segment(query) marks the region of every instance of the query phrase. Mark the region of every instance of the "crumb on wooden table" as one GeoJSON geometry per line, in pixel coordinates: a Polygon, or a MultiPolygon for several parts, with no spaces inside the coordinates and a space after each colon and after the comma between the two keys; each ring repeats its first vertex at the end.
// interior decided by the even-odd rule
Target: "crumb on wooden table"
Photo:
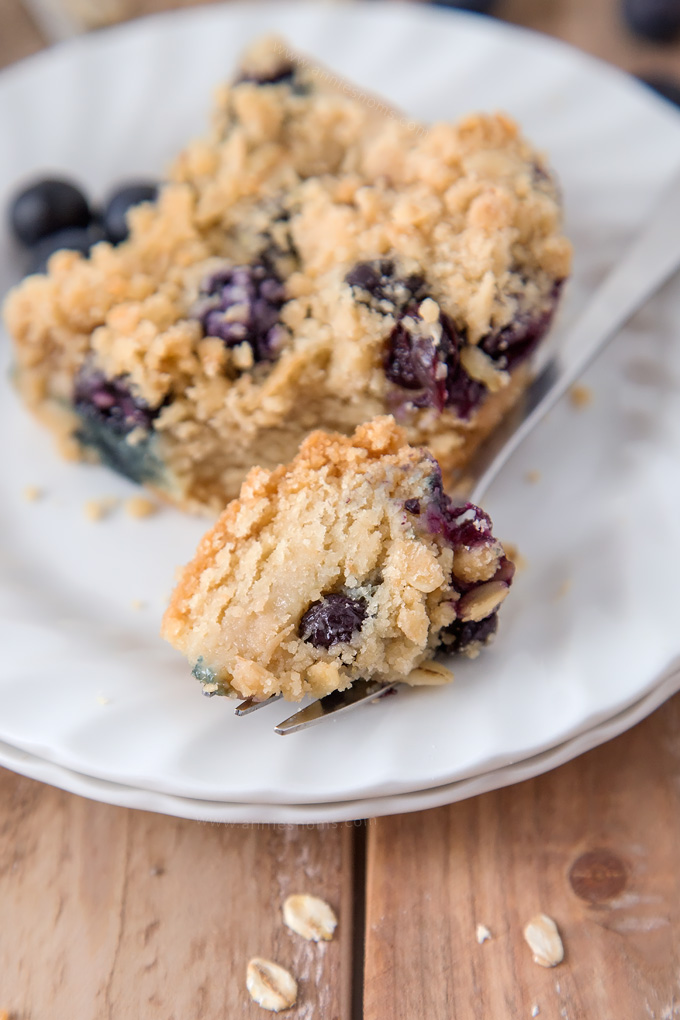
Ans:
{"type": "Polygon", "coordinates": [[[481,945],[486,941],[492,939],[492,934],[488,927],[482,924],[478,924],[476,928],[476,936],[477,942],[481,945]]]}
{"type": "MultiPolygon", "coordinates": [[[[35,502],[41,499],[44,494],[43,490],[39,487],[35,485],[27,485],[23,491],[23,498],[29,502],[35,502]]],[[[0,1020],[3,1020],[3,1016],[0,1012],[0,1020]]]]}
{"type": "Polygon", "coordinates": [[[128,515],[135,519],[142,519],[154,515],[158,510],[158,505],[145,497],[137,496],[128,499],[125,503],[125,510],[128,515]]]}
{"type": "Polygon", "coordinates": [[[560,934],[555,921],[547,915],[539,914],[530,920],[523,930],[524,938],[533,954],[534,962],[543,967],[551,968],[560,964],[564,958],[564,949],[560,934]]]}
{"type": "Polygon", "coordinates": [[[569,391],[569,399],[572,406],[576,409],[582,409],[590,405],[593,399],[593,393],[591,388],[583,384],[574,384],[569,391]]]}
{"type": "Polygon", "coordinates": [[[532,1018],[534,1018],[538,1016],[540,1012],[540,1008],[538,1004],[534,1004],[532,1008],[531,1014],[532,1018]]]}
{"type": "Polygon", "coordinates": [[[526,472],[524,477],[526,482],[530,484],[535,484],[539,482],[541,478],[541,473],[538,469],[533,469],[526,472]]]}
{"type": "Polygon", "coordinates": [[[86,501],[84,505],[84,514],[89,521],[95,523],[103,519],[109,515],[116,506],[118,501],[112,498],[105,498],[101,499],[94,499],[86,501]]]}

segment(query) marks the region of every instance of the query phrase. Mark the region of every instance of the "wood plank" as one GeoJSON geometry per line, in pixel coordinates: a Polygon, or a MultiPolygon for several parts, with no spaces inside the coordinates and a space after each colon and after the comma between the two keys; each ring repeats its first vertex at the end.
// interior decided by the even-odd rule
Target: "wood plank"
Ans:
{"type": "Polygon", "coordinates": [[[71,1020],[118,1020],[130,1016],[146,1020],[221,1020],[238,1017],[260,1020],[266,1014],[250,1000],[245,987],[246,961],[255,954],[271,958],[290,969],[299,981],[299,1004],[285,1015],[293,1020],[349,1020],[351,982],[353,828],[202,824],[97,804],[0,770],[0,1012],[6,1008],[13,1019],[64,1018],[71,1020]],[[336,937],[331,943],[310,944],[281,924],[281,902],[292,892],[312,892],[332,903],[340,919],[336,937]]]}
{"type": "Polygon", "coordinates": [[[510,0],[498,5],[504,19],[557,37],[591,54],[637,74],[653,72],[680,75],[680,43],[662,46],[640,40],[629,32],[621,16],[621,0],[510,0]]]}
{"type": "Polygon", "coordinates": [[[29,55],[43,48],[44,40],[20,0],[0,0],[0,68],[29,55]]]}
{"type": "Polygon", "coordinates": [[[670,1019],[680,1014],[680,694],[632,731],[545,776],[456,805],[423,813],[378,820],[368,831],[365,1018],[369,1020],[500,1018],[526,1020],[537,1005],[539,1017],[592,1020],[670,1019]],[[541,911],[554,918],[563,934],[565,962],[550,970],[536,965],[521,933],[526,922],[541,911]],[[480,946],[474,936],[477,924],[487,925],[494,937],[480,946]]]}

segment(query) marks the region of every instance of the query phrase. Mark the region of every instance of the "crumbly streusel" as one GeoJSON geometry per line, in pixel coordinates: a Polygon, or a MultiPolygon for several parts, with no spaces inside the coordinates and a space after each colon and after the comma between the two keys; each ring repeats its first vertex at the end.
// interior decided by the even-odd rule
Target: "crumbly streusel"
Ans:
{"type": "Polygon", "coordinates": [[[454,505],[443,492],[439,465],[428,451],[406,445],[406,433],[389,417],[381,417],[357,429],[352,438],[318,431],[307,437],[294,461],[271,472],[254,467],[244,481],[239,498],[229,505],[199,545],[195,558],[183,571],[164,618],[162,636],[186,655],[207,692],[262,698],[281,692],[289,701],[346,688],[358,677],[440,684],[452,678],[445,666],[430,674],[419,668],[441,647],[473,656],[495,634],[497,609],[507,594],[514,570],[493,534],[488,516],[469,503],[454,505]]]}
{"type": "Polygon", "coordinates": [[[239,80],[218,92],[212,133],[180,154],[157,201],[131,211],[131,239],[117,247],[99,243],[88,259],[69,251],[53,255],[47,275],[30,277],[10,294],[4,314],[15,343],[17,384],[27,404],[59,436],[64,454],[100,459],[188,509],[221,510],[253,463],[269,467],[289,460],[308,431],[319,425],[346,433],[377,414],[392,410],[406,428],[410,441],[427,444],[447,471],[462,465],[521,392],[528,379],[527,358],[548,328],[570,261],[570,246],[561,233],[560,203],[552,176],[509,118],[498,114],[413,130],[353,97],[351,88],[325,86],[314,68],[289,64],[283,45],[269,39],[245,59],[239,80]]]}

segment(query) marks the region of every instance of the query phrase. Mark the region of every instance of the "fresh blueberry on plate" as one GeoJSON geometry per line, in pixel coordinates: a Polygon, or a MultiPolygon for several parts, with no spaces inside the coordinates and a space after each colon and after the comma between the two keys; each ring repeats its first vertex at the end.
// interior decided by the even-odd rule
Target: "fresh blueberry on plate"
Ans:
{"type": "Polygon", "coordinates": [[[95,224],[83,227],[82,226],[66,228],[51,234],[40,241],[33,247],[26,275],[47,272],[47,263],[50,256],[55,252],[62,249],[66,249],[78,252],[84,255],[88,255],[93,245],[104,239],[103,229],[95,224]]]}
{"type": "Polygon", "coordinates": [[[107,239],[113,244],[122,243],[128,236],[129,230],[127,220],[127,214],[129,209],[143,202],[156,200],[158,193],[158,183],[147,181],[139,181],[121,186],[109,196],[104,208],[103,221],[107,239]]]}
{"type": "Polygon", "coordinates": [[[631,31],[642,38],[656,42],[672,42],[680,32],[680,3],[676,0],[622,0],[622,9],[624,18],[631,31]]]}
{"type": "Polygon", "coordinates": [[[88,202],[81,190],[75,185],[67,180],[52,178],[47,178],[33,182],[21,190],[12,200],[9,209],[10,226],[15,237],[26,246],[32,247],[50,235],[69,228],[86,228],[90,223],[92,217],[88,202]]]}

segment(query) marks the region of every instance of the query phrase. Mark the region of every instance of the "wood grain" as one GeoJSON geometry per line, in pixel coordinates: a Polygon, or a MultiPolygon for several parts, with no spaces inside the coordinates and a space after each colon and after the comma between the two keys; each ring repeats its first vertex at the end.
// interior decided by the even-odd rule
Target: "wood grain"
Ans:
{"type": "Polygon", "coordinates": [[[505,0],[501,0],[499,11],[504,19],[551,35],[570,43],[587,52],[636,74],[661,73],[680,75],[680,42],[662,46],[640,40],[628,31],[621,15],[622,0],[505,0]]]}
{"type": "Polygon", "coordinates": [[[20,0],[0,0],[0,68],[38,51],[44,46],[44,39],[33,22],[20,0]]]}
{"type": "Polygon", "coordinates": [[[367,915],[365,1020],[473,1019],[526,1020],[537,1005],[540,1017],[585,1020],[672,1020],[680,1011],[680,694],[632,731],[543,777],[456,805],[424,813],[381,819],[368,829],[367,915]],[[522,936],[523,925],[540,911],[554,918],[562,932],[566,953],[565,962],[551,970],[536,965],[522,936]],[[479,946],[474,933],[480,922],[491,930],[494,939],[479,946]]]}
{"type": "Polygon", "coordinates": [[[185,821],[93,803],[0,770],[0,1010],[7,1009],[13,1020],[190,1020],[222,1020],[241,1017],[259,1020],[265,1015],[247,996],[244,971],[251,955],[266,956],[289,968],[299,981],[299,1004],[285,1015],[293,1020],[350,1020],[353,826],[321,827],[216,825],[185,821]],[[311,892],[331,902],[339,917],[339,929],[331,943],[309,943],[282,926],[281,903],[292,892],[311,892]]]}

